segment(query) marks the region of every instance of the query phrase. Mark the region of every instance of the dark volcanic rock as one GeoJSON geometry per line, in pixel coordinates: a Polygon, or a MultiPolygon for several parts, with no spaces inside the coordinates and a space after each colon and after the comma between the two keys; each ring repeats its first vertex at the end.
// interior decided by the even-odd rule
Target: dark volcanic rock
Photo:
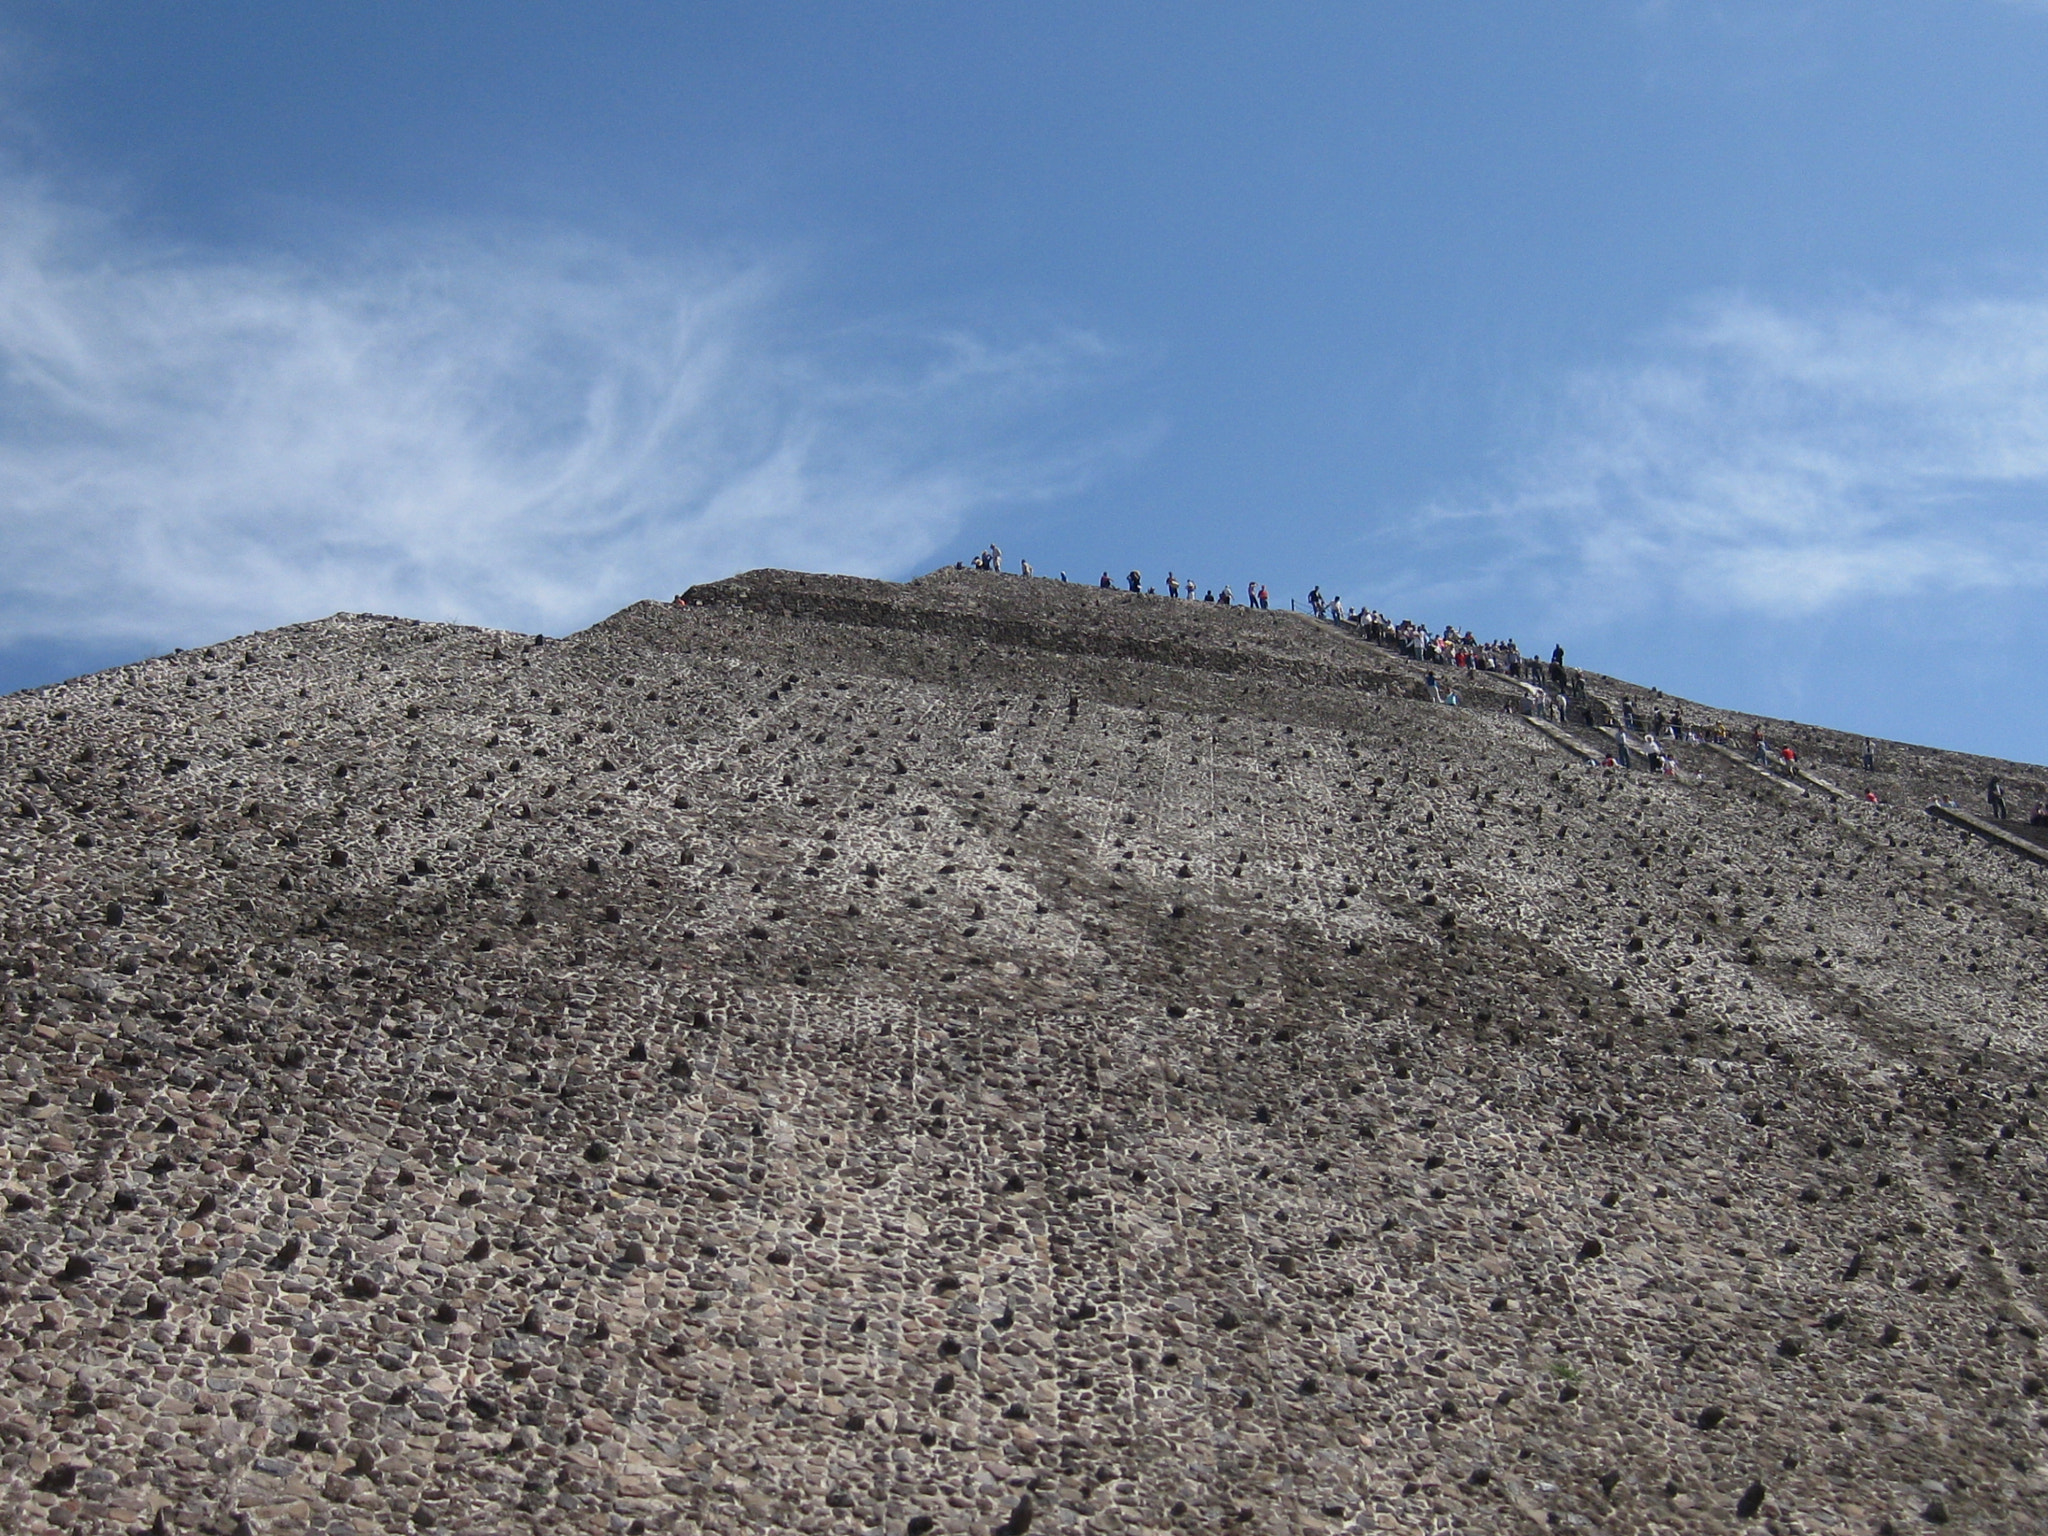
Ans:
{"type": "Polygon", "coordinates": [[[1845,741],[1802,729],[1806,760],[1903,808],[1843,803],[1692,748],[1677,779],[1589,768],[1509,714],[1505,680],[1474,677],[1460,711],[1427,704],[1418,667],[1303,618],[951,571],[906,586],[757,572],[555,641],[344,614],[0,702],[0,1529],[874,1531],[1726,1529],[1729,1512],[1789,1530],[2039,1529],[2043,1162],[2037,1130],[2044,1004],[2042,871],[1912,809],[1996,770],[2030,804],[2040,772],[1887,744],[1867,782],[1845,741]]]}

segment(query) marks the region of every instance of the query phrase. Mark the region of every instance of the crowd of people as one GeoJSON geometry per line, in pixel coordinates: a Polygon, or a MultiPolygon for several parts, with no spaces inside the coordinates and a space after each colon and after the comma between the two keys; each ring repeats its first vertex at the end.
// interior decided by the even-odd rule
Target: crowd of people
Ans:
{"type": "MultiPolygon", "coordinates": [[[[1271,609],[1270,588],[1262,582],[1249,581],[1242,597],[1228,584],[1219,589],[1205,589],[1200,601],[1224,607],[1239,605],[1260,609],[1271,609]]],[[[962,562],[958,567],[999,574],[1003,571],[1003,553],[999,546],[992,544],[968,562],[962,562]]],[[[1167,598],[1175,600],[1195,601],[1197,588],[1192,578],[1183,578],[1170,570],[1166,576],[1167,598]]],[[[1133,569],[1127,573],[1121,585],[1128,593],[1158,596],[1157,587],[1146,587],[1140,570],[1133,569]]],[[[1119,590],[1119,583],[1104,569],[1097,583],[1102,590],[1119,590]]],[[[1030,562],[1022,561],[1018,573],[1027,577],[1036,574],[1030,562]]],[[[1068,574],[1062,569],[1056,579],[1062,583],[1068,582],[1068,574]]]]}
{"type": "MultiPolygon", "coordinates": [[[[1195,601],[1196,587],[1191,577],[1184,580],[1175,572],[1169,571],[1166,577],[1167,597],[1172,600],[1195,601]]],[[[1262,582],[1248,581],[1241,602],[1244,606],[1260,609],[1270,609],[1270,590],[1262,582]]],[[[1234,589],[1227,584],[1220,589],[1204,590],[1201,601],[1226,607],[1238,604],[1240,599],[1234,589]]],[[[1127,573],[1124,584],[1129,592],[1157,596],[1157,589],[1144,587],[1141,571],[1134,569],[1127,573]]],[[[1108,590],[1115,590],[1116,584],[1107,570],[1099,578],[1099,587],[1108,590]]]]}
{"type": "MultiPolygon", "coordinates": [[[[1374,608],[1347,605],[1340,596],[1325,596],[1317,584],[1306,596],[1311,616],[1426,666],[1424,690],[1432,703],[1462,707],[1458,678],[1483,671],[1520,684],[1527,696],[1522,712],[1560,725],[1579,725],[1611,739],[1612,747],[1601,760],[1604,766],[1631,768],[1640,755],[1651,769],[1670,775],[1678,772],[1676,748],[1683,743],[1735,750],[1737,738],[1720,722],[1689,723],[1678,705],[1639,710],[1635,699],[1624,697],[1618,711],[1588,689],[1583,675],[1566,667],[1564,646],[1555,646],[1547,663],[1538,655],[1525,656],[1513,639],[1482,641],[1470,630],[1448,625],[1439,633],[1411,620],[1392,621],[1374,608]]],[[[1767,740],[1760,726],[1752,726],[1748,743],[1752,762],[1793,779],[1802,775],[1797,747],[1767,740]]],[[[1264,582],[1248,581],[1241,596],[1229,585],[1201,590],[1200,602],[1270,610],[1270,591],[1264,582]]],[[[1135,568],[1119,584],[1106,569],[1099,577],[1099,588],[1158,597],[1135,568]]],[[[1197,583],[1171,570],[1165,580],[1168,600],[1197,601],[1197,583]]],[[[994,543],[970,562],[975,570],[1002,573],[1004,552],[994,543]]],[[[1986,792],[1993,820],[2007,820],[2007,806],[1999,779],[1993,778],[1986,792]]],[[[2028,818],[2029,826],[2048,829],[2048,803],[2037,802],[2028,818]]],[[[1861,756],[1865,772],[1876,773],[1876,744],[1866,739],[1861,756]]],[[[1879,804],[1875,789],[1865,789],[1864,800],[1879,804]]],[[[1028,560],[1018,567],[1022,576],[1035,574],[1028,560]]]]}

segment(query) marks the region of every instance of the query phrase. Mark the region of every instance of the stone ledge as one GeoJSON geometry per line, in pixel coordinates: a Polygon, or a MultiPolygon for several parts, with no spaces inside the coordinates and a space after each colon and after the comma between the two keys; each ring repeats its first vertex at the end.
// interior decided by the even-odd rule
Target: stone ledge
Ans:
{"type": "Polygon", "coordinates": [[[1966,830],[2035,862],[2048,864],[2048,850],[2006,831],[1994,823],[1960,810],[1931,803],[1926,809],[1928,815],[1966,830]]]}
{"type": "Polygon", "coordinates": [[[1520,717],[1533,729],[1544,735],[1561,748],[1578,756],[1588,763],[1599,763],[1603,761],[1602,755],[1594,752],[1552,722],[1525,715],[1520,717]]]}

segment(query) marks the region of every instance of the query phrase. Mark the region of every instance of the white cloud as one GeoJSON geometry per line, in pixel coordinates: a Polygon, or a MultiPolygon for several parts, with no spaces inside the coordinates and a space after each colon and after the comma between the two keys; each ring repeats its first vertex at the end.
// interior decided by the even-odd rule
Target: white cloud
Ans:
{"type": "Polygon", "coordinates": [[[767,266],[657,263],[573,239],[406,234],[328,265],[274,256],[230,258],[142,244],[107,217],[0,174],[0,600],[0,640],[189,641],[349,608],[558,631],[692,581],[763,563],[882,574],[927,558],[968,513],[1069,489],[1113,443],[1078,444],[1057,430],[1059,407],[1102,366],[1102,347],[1078,334],[1002,348],[971,336],[880,325],[792,338],[793,302],[767,266]]]}
{"type": "Polygon", "coordinates": [[[1709,303],[1650,344],[1638,361],[1578,375],[1499,495],[1437,512],[1425,537],[1433,546],[1452,531],[1468,549],[1476,531],[1498,556],[1485,562],[1487,577],[1542,587],[1557,607],[1623,612],[1678,603],[1790,616],[1891,598],[2048,586],[2048,299],[2013,297],[1932,303],[1864,303],[1803,315],[1736,297],[1709,303]]]}

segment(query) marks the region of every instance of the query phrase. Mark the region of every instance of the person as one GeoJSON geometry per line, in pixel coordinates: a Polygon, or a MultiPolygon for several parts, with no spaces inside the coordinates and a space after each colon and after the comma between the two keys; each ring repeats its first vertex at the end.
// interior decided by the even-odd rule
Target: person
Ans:
{"type": "Polygon", "coordinates": [[[2048,803],[2037,803],[2029,819],[2029,825],[2035,827],[2048,827],[2048,803]]]}
{"type": "Polygon", "coordinates": [[[1134,594],[1140,593],[1142,589],[1142,581],[1141,574],[1138,570],[1134,569],[1128,573],[1128,583],[1129,591],[1134,594]]]}
{"type": "Polygon", "coordinates": [[[1259,605],[1262,611],[1270,610],[1270,590],[1262,583],[1259,590],[1259,605]]]}
{"type": "Polygon", "coordinates": [[[1311,588],[1308,598],[1314,616],[1318,619],[1324,618],[1325,607],[1323,598],[1318,584],[1311,588]]]}
{"type": "Polygon", "coordinates": [[[1785,774],[1788,778],[1796,776],[1797,770],[1797,751],[1789,742],[1780,749],[1780,756],[1785,774]]]}
{"type": "Polygon", "coordinates": [[[1233,589],[1227,585],[1220,592],[1218,600],[1220,606],[1231,606],[1234,596],[1233,589]]]}
{"type": "Polygon", "coordinates": [[[1062,583],[1067,583],[1068,579],[1067,574],[1063,569],[1059,574],[1058,580],[1062,583]]]}
{"type": "Polygon", "coordinates": [[[1632,760],[1626,737],[1625,731],[1622,726],[1616,725],[1614,732],[1616,747],[1614,756],[1623,769],[1632,768],[1632,760]]]}
{"type": "Polygon", "coordinates": [[[1880,803],[1877,795],[1874,789],[1866,788],[1864,797],[1867,803],[1876,804],[1880,803]]]}
{"type": "Polygon", "coordinates": [[[1438,680],[1433,670],[1426,671],[1425,678],[1426,687],[1430,698],[1433,703],[1441,702],[1438,680]]]}
{"type": "Polygon", "coordinates": [[[1167,578],[1168,594],[1170,598],[1178,599],[1180,595],[1180,587],[1176,574],[1170,570],[1167,578]]]}
{"type": "Polygon", "coordinates": [[[1106,590],[1113,590],[1113,583],[1109,574],[1106,570],[1102,572],[1099,584],[1100,588],[1106,590]]]}
{"type": "Polygon", "coordinates": [[[989,553],[990,570],[995,573],[1000,573],[1002,568],[1002,552],[999,546],[992,543],[989,547],[989,553]]]}
{"type": "Polygon", "coordinates": [[[1022,576],[1028,578],[1034,575],[1034,570],[1032,564],[1027,559],[1020,562],[1019,572],[1022,576]]]}
{"type": "Polygon", "coordinates": [[[1874,741],[1866,739],[1863,746],[1863,762],[1864,772],[1875,772],[1875,756],[1874,741]]]}
{"type": "Polygon", "coordinates": [[[1992,776],[1987,786],[1986,794],[1994,819],[2001,821],[2006,819],[2006,805],[2003,794],[2001,782],[1997,776],[1992,776]]]}

